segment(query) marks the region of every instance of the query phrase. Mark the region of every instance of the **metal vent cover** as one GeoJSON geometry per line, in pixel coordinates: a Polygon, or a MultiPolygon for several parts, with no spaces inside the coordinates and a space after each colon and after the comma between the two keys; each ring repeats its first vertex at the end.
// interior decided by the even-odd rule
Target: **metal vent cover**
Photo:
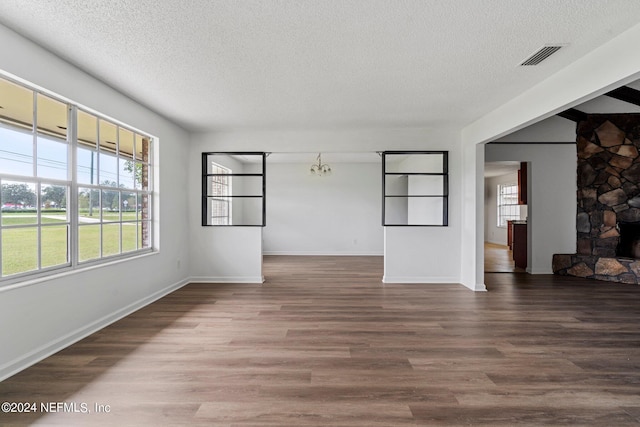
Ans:
{"type": "Polygon", "coordinates": [[[563,45],[548,45],[544,46],[531,55],[520,64],[520,66],[534,66],[539,64],[553,54],[563,47],[563,45]]]}

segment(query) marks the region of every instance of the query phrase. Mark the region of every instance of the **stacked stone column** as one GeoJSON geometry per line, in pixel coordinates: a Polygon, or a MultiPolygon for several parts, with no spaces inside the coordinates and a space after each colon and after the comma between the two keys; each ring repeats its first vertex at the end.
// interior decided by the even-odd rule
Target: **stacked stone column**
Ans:
{"type": "Polygon", "coordinates": [[[616,224],[622,222],[640,223],[640,114],[621,114],[617,115],[591,115],[577,125],[577,254],[554,254],[553,265],[554,273],[629,283],[639,283],[640,264],[634,260],[616,258],[616,248],[619,242],[619,234],[616,224]]]}

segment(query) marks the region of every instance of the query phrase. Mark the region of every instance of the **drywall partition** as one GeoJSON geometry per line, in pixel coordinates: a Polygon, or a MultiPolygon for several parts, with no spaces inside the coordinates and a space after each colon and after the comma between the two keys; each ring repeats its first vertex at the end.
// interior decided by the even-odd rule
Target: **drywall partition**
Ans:
{"type": "Polygon", "coordinates": [[[496,161],[529,161],[528,200],[528,254],[527,271],[533,274],[552,274],[552,258],[554,253],[575,253],[575,240],[576,219],[575,215],[576,185],[576,147],[572,144],[487,144],[485,158],[487,162],[496,161]]]}
{"type": "Polygon", "coordinates": [[[28,366],[185,284],[189,275],[188,222],[188,199],[184,190],[187,185],[187,151],[184,144],[190,137],[185,131],[31,42],[0,25],[0,69],[153,135],[158,138],[155,149],[156,163],[154,178],[157,191],[154,198],[154,207],[157,220],[154,224],[154,245],[161,250],[152,254],[90,268],[0,287],[0,323],[4,326],[0,332],[0,380],[28,366]]]}
{"type": "Polygon", "coordinates": [[[571,120],[566,119],[559,116],[552,116],[518,131],[514,132],[495,141],[496,142],[523,143],[532,143],[530,142],[542,143],[575,142],[576,138],[576,123],[571,120]]]}
{"type": "Polygon", "coordinates": [[[312,176],[308,170],[315,159],[315,154],[309,152],[307,163],[294,162],[288,163],[277,162],[277,154],[272,155],[267,162],[268,177],[267,182],[267,225],[264,229],[264,254],[272,255],[383,255],[383,228],[381,224],[381,162],[376,154],[368,155],[377,162],[342,162],[340,154],[323,154],[323,163],[328,163],[333,170],[330,176],[312,176]]]}
{"type": "MultiPolygon", "coordinates": [[[[385,247],[384,274],[383,281],[387,283],[459,283],[461,267],[459,239],[451,240],[452,234],[447,226],[386,226],[384,231],[385,247]]],[[[443,205],[441,199],[429,199],[423,200],[408,198],[407,203],[407,220],[409,224],[414,223],[441,224],[443,217],[443,205]]],[[[443,185],[441,177],[408,175],[407,182],[408,195],[442,194],[443,185]]],[[[440,170],[442,166],[442,156],[409,156],[398,165],[398,169],[391,168],[391,170],[402,170],[414,172],[440,170]]],[[[451,179],[456,185],[456,192],[461,193],[457,174],[462,170],[460,165],[461,157],[457,149],[449,153],[449,172],[451,179]]],[[[449,225],[459,230],[460,197],[450,198],[449,225]]],[[[453,191],[450,184],[449,193],[453,191]]]]}
{"type": "MultiPolygon", "coordinates": [[[[460,253],[461,207],[462,199],[461,180],[462,172],[459,131],[445,129],[366,129],[286,131],[273,130],[255,131],[231,131],[193,135],[190,153],[192,167],[199,168],[198,161],[203,151],[259,151],[272,152],[274,156],[280,153],[344,153],[384,151],[388,150],[449,151],[449,227],[394,227],[387,227],[384,240],[385,276],[388,282],[459,282],[461,265],[460,253]]],[[[205,233],[200,226],[193,226],[190,234],[191,242],[199,248],[206,248],[212,236],[205,233]]],[[[265,233],[271,225],[270,211],[272,200],[269,190],[271,177],[270,159],[267,159],[266,179],[267,185],[267,213],[265,233]]],[[[192,262],[193,271],[211,271],[214,266],[203,264],[218,262],[210,258],[200,257],[192,262]]],[[[200,190],[190,185],[190,201],[200,206],[200,190]]],[[[353,238],[350,234],[343,250],[353,250],[353,238]]],[[[274,174],[286,174],[286,169],[275,166],[274,174]]],[[[373,213],[380,225],[381,212],[379,208],[377,212],[373,213]]],[[[262,259],[256,255],[250,263],[259,263],[262,259]]],[[[280,195],[280,200],[292,200],[285,195],[280,195]]],[[[380,184],[382,177],[382,170],[376,178],[380,184]]],[[[362,246],[362,237],[357,237],[358,246],[362,246]]],[[[316,159],[313,155],[305,169],[316,159]]],[[[339,174],[338,166],[334,173],[339,174]]],[[[299,246],[296,250],[305,250],[299,246]]]]}
{"type": "MultiPolygon", "coordinates": [[[[248,198],[231,198],[229,202],[230,224],[219,226],[202,226],[202,218],[198,216],[197,221],[194,212],[201,212],[202,197],[202,154],[209,152],[217,152],[217,150],[203,149],[201,152],[191,150],[190,200],[195,209],[190,210],[194,226],[191,231],[191,281],[213,283],[262,283],[264,279],[262,273],[262,227],[254,224],[261,224],[262,205],[247,205],[248,198]]],[[[262,173],[262,156],[253,156],[251,160],[244,156],[219,153],[206,157],[207,173],[213,163],[226,169],[225,173],[233,174],[262,173]]],[[[256,195],[262,193],[262,177],[231,176],[227,177],[228,195],[256,195]]],[[[210,206],[207,202],[207,215],[210,215],[210,206]]]]}
{"type": "Polygon", "coordinates": [[[217,283],[262,283],[264,279],[262,271],[262,227],[224,226],[218,227],[217,226],[201,227],[200,237],[192,242],[192,272],[191,282],[217,283]]]}
{"type": "Polygon", "coordinates": [[[460,253],[459,240],[450,238],[452,234],[447,227],[389,226],[384,228],[384,238],[385,250],[383,283],[460,283],[460,253]]]}
{"type": "Polygon", "coordinates": [[[461,281],[463,285],[474,291],[487,291],[484,282],[484,231],[481,227],[484,223],[483,197],[484,183],[483,177],[484,171],[484,146],[477,144],[464,144],[462,152],[462,167],[465,172],[463,176],[462,195],[463,200],[461,210],[461,223],[462,229],[459,242],[461,253],[461,281]]]}

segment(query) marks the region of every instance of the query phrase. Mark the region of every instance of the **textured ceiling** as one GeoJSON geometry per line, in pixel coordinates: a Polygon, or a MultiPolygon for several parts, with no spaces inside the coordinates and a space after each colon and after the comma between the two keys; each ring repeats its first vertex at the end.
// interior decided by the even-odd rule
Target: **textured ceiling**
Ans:
{"type": "Polygon", "coordinates": [[[640,0],[267,0],[1,0],[0,23],[28,37],[134,99],[192,131],[253,128],[360,128],[405,126],[462,128],[640,21],[640,0]],[[538,67],[518,67],[520,62],[543,45],[553,43],[568,44],[538,67]]]}

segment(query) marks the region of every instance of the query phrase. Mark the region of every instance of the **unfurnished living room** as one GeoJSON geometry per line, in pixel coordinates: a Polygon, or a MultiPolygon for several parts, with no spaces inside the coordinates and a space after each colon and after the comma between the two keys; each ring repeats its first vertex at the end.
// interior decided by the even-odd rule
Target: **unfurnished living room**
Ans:
{"type": "Polygon", "coordinates": [[[505,426],[524,425],[619,426],[640,425],[640,89],[640,2],[633,0],[401,0],[98,1],[2,0],[0,7],[0,426],[128,426],[505,426]]]}

